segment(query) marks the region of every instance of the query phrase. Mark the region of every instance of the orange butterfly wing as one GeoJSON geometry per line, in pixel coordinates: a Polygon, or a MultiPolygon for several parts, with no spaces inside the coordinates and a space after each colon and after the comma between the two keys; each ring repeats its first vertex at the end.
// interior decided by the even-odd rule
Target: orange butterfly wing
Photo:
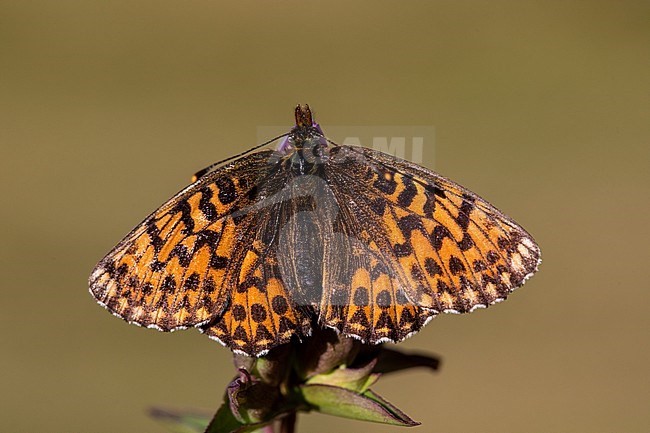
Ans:
{"type": "MultiPolygon", "coordinates": [[[[206,325],[224,316],[229,320],[239,292],[231,290],[256,270],[249,265],[248,251],[242,247],[258,225],[254,217],[242,217],[240,209],[252,206],[259,200],[261,183],[271,189],[277,182],[278,173],[272,172],[273,164],[268,164],[274,153],[270,151],[261,151],[238,159],[206,175],[176,195],[147,218],[121,241],[95,268],[89,279],[90,291],[97,301],[117,316],[132,323],[165,331],[206,325]]],[[[269,291],[281,295],[284,289],[280,281],[269,280],[269,291]]],[[[300,315],[288,304],[286,315],[293,319],[295,327],[300,315]]],[[[223,337],[223,342],[233,342],[233,348],[237,349],[236,340],[223,337]]],[[[246,306],[253,309],[258,304],[251,300],[246,306]]],[[[287,341],[286,335],[279,335],[277,342],[287,341]]]]}
{"type": "MultiPolygon", "coordinates": [[[[339,146],[332,149],[326,174],[334,196],[338,198],[345,228],[341,229],[354,246],[347,248],[352,253],[345,273],[352,276],[349,287],[339,287],[335,284],[325,284],[320,314],[321,323],[370,342],[399,341],[421,328],[431,317],[441,312],[463,313],[501,301],[535,272],[540,260],[539,249],[530,235],[513,221],[484,200],[462,187],[425,168],[371,149],[347,146],[339,146]],[[341,295],[345,301],[334,302],[341,295]]],[[[329,268],[338,268],[336,251],[332,251],[324,256],[329,268]]]]}

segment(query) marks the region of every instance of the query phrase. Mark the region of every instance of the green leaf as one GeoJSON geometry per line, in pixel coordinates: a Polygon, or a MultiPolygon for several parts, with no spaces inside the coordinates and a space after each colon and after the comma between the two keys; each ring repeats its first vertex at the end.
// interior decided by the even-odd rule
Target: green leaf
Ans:
{"type": "Polygon", "coordinates": [[[372,373],[374,367],[376,363],[376,359],[370,362],[363,367],[354,369],[350,368],[340,367],[328,373],[316,375],[307,380],[306,384],[311,385],[319,384],[339,387],[362,393],[378,380],[381,375],[372,373]]]}
{"type": "Polygon", "coordinates": [[[392,413],[395,418],[404,420],[405,422],[409,422],[414,423],[408,425],[419,425],[420,423],[411,419],[411,418],[395,406],[393,405],[371,390],[367,390],[362,394],[366,397],[371,399],[382,406],[384,408],[392,413]]]}
{"type": "Polygon", "coordinates": [[[199,433],[204,432],[210,420],[210,415],[206,413],[196,410],[180,410],[156,407],[149,409],[149,416],[163,425],[170,431],[176,433],[199,433]]]}
{"type": "Polygon", "coordinates": [[[316,410],[322,413],[352,419],[402,426],[414,426],[420,424],[386,401],[373,392],[369,390],[362,394],[357,393],[351,390],[335,386],[320,384],[300,386],[303,399],[316,410]]]}

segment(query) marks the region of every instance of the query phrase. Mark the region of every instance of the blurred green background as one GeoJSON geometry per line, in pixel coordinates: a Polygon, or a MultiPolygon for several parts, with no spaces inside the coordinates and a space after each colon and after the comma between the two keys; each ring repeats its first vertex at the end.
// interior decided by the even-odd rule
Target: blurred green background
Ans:
{"type": "MultiPolygon", "coordinates": [[[[328,125],[433,125],[436,131],[435,149],[424,149],[424,164],[476,191],[521,223],[541,244],[544,260],[539,273],[505,303],[467,316],[441,316],[401,346],[441,354],[444,364],[439,374],[416,371],[384,378],[375,389],[421,423],[421,432],[641,432],[650,427],[649,331],[650,93],[650,4],[646,1],[454,1],[266,2],[168,1],[25,1],[0,1],[0,123],[2,208],[1,219],[0,384],[0,431],[105,432],[162,432],[162,428],[144,415],[152,404],[215,408],[233,373],[230,351],[193,331],[164,334],[127,325],[97,306],[87,291],[86,279],[93,266],[125,233],[182,186],[197,169],[254,145],[258,125],[291,125],[293,105],[308,101],[326,131],[328,125]]],[[[393,428],[308,414],[299,418],[299,432],[397,431],[393,428]]]]}

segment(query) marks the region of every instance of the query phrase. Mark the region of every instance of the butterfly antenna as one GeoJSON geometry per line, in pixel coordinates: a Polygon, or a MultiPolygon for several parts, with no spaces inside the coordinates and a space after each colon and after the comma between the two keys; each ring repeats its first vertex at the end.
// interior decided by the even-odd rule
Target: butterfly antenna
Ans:
{"type": "Polygon", "coordinates": [[[267,145],[273,142],[290,134],[291,133],[285,133],[265,142],[245,151],[225,159],[212,164],[209,166],[195,173],[192,177],[192,182],[195,182],[209,172],[214,168],[227,162],[241,157],[249,153],[267,145]]]}
{"type": "Polygon", "coordinates": [[[323,135],[321,136],[330,144],[336,147],[340,147],[341,145],[331,140],[323,135]]]}

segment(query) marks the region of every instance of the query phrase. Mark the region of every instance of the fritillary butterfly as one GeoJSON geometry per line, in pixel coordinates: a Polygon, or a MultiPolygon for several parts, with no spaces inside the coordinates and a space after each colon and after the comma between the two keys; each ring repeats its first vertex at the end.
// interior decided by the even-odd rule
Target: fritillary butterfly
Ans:
{"type": "Polygon", "coordinates": [[[541,252],[532,237],[514,221],[467,189],[421,166],[369,148],[336,144],[326,139],[307,106],[298,105],[295,111],[296,125],[287,134],[199,172],[192,183],[160,207],[135,228],[96,266],[89,279],[90,290],[97,302],[128,322],[164,331],[195,327],[238,353],[261,356],[274,347],[309,335],[314,326],[328,327],[371,344],[401,341],[419,330],[438,313],[464,313],[502,301],[537,270],[541,252]],[[283,139],[275,149],[262,148],[278,139],[283,139]]]}

